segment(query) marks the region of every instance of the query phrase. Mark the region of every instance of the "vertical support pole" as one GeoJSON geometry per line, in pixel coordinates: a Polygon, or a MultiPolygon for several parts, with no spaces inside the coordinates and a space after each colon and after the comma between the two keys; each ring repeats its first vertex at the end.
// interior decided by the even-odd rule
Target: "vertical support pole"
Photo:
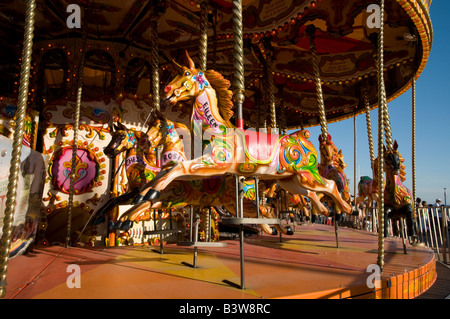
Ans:
{"type": "MultiPolygon", "coordinates": [[[[355,207],[356,211],[360,212],[359,211],[357,205],[356,207],[357,187],[357,127],[356,116],[356,112],[355,110],[354,121],[354,191],[353,204],[355,207]]],[[[361,223],[360,216],[358,216],[360,215],[352,217],[356,220],[357,224],[356,224],[359,229],[359,224],[361,223]]]]}
{"type": "Polygon", "coordinates": [[[22,145],[24,130],[25,117],[28,99],[29,82],[31,65],[34,31],[36,0],[29,0],[26,4],[26,12],[23,49],[22,54],[22,61],[20,77],[20,82],[18,98],[18,105],[16,119],[16,125],[13,137],[13,142],[6,200],[4,221],[0,243],[0,299],[6,295],[6,280],[12,232],[12,228],[15,210],[16,195],[22,145]]]}
{"type": "Polygon", "coordinates": [[[448,208],[446,206],[442,206],[440,207],[441,211],[442,221],[441,225],[442,229],[442,244],[443,262],[448,265],[447,255],[449,248],[448,227],[447,212],[448,208]]]}
{"type": "Polygon", "coordinates": [[[156,110],[160,110],[160,89],[159,66],[159,61],[158,38],[158,21],[156,17],[153,17],[150,28],[151,34],[151,65],[152,71],[151,69],[152,75],[152,98],[153,106],[156,110]]]}
{"type": "Polygon", "coordinates": [[[75,113],[75,121],[73,131],[72,157],[71,161],[70,182],[70,187],[68,203],[67,229],[65,241],[65,247],[68,248],[70,244],[71,227],[73,203],[74,191],[75,177],[77,169],[77,161],[78,139],[78,135],[80,119],[81,105],[83,85],[83,79],[85,59],[86,48],[87,32],[87,25],[85,25],[83,30],[81,54],[80,59],[78,71],[77,88],[76,108],[75,113]]]}
{"type": "MultiPolygon", "coordinates": [[[[160,237],[160,253],[161,255],[164,254],[163,242],[164,236],[161,232],[160,237]]],[[[160,230],[163,230],[162,217],[162,211],[160,210],[158,210],[158,217],[160,226],[160,230]]]]}
{"type": "Polygon", "coordinates": [[[210,242],[212,237],[211,234],[211,207],[209,207],[208,210],[208,214],[207,229],[205,233],[205,240],[208,242],[210,242]]]}
{"type": "Polygon", "coordinates": [[[354,200],[356,200],[357,192],[357,126],[356,115],[355,113],[353,121],[354,127],[354,200]]]}
{"type": "Polygon", "coordinates": [[[208,36],[207,31],[208,33],[208,14],[207,1],[203,0],[202,0],[200,4],[201,13],[200,29],[201,27],[200,33],[199,56],[200,61],[199,66],[200,70],[206,71],[207,69],[207,54],[208,36]]]}
{"type": "Polygon", "coordinates": [[[310,38],[310,49],[312,56],[313,67],[315,79],[316,93],[317,100],[320,117],[320,122],[323,140],[326,141],[328,134],[326,116],[325,107],[324,103],[321,83],[319,63],[315,43],[314,41],[315,37],[315,25],[309,25],[306,31],[310,38]]]}
{"type": "Polygon", "coordinates": [[[267,94],[270,111],[271,123],[271,130],[272,132],[277,129],[276,113],[275,92],[274,94],[275,88],[273,76],[273,54],[271,53],[267,53],[267,59],[265,65],[265,75],[267,80],[268,88],[267,94]]]}
{"type": "MultiPolygon", "coordinates": [[[[415,125],[416,127],[415,119],[416,115],[415,114],[415,74],[411,80],[412,92],[412,151],[412,191],[413,197],[412,201],[413,217],[413,226],[416,230],[416,237],[418,232],[418,223],[417,212],[418,208],[416,206],[416,173],[415,152],[416,154],[415,145],[416,144],[415,137],[415,125]]],[[[418,238],[415,239],[418,240],[418,238]]]]}
{"type": "Polygon", "coordinates": [[[260,206],[259,189],[259,180],[257,176],[256,175],[254,179],[255,181],[255,195],[256,205],[257,217],[259,220],[260,216],[260,206]]]}
{"type": "Polygon", "coordinates": [[[378,38],[378,113],[378,177],[378,191],[379,195],[378,200],[378,256],[377,263],[381,270],[383,269],[384,265],[384,224],[385,223],[384,212],[384,153],[383,149],[384,145],[384,111],[385,99],[384,76],[384,55],[383,40],[384,18],[384,0],[380,0],[380,30],[378,38]]]}
{"type": "MultiPolygon", "coordinates": [[[[194,242],[197,242],[198,238],[198,234],[199,220],[200,217],[199,217],[198,213],[196,213],[195,222],[195,229],[194,238],[194,242]]],[[[197,268],[198,251],[198,247],[195,246],[194,248],[193,265],[194,268],[197,268]]]]}
{"type": "Polygon", "coordinates": [[[193,210],[193,206],[191,205],[190,205],[190,226],[189,241],[192,242],[193,240],[193,225],[194,221],[193,212],[194,214],[193,210]]]}
{"type": "Polygon", "coordinates": [[[236,107],[236,126],[241,129],[243,129],[243,111],[242,109],[245,98],[244,91],[245,93],[244,65],[243,31],[242,8],[242,0],[233,0],[232,3],[233,21],[234,59],[234,69],[235,73],[234,80],[234,100],[236,107]]]}

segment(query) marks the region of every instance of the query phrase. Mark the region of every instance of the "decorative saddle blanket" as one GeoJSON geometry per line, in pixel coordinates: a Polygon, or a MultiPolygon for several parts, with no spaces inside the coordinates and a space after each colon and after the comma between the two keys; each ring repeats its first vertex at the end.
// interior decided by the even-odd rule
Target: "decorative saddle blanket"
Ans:
{"type": "Polygon", "coordinates": [[[271,162],[278,146],[279,146],[280,136],[279,134],[275,134],[255,131],[256,130],[246,130],[244,131],[238,130],[244,137],[244,148],[246,155],[251,161],[256,162],[263,164],[267,164],[271,162]]]}

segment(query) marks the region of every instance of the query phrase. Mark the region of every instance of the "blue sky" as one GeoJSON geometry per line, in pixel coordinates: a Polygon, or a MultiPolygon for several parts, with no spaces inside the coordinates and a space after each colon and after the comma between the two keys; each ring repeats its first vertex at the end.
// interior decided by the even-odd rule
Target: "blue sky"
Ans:
{"type": "MultiPolygon", "coordinates": [[[[416,84],[416,153],[416,196],[433,204],[438,197],[444,205],[444,187],[450,195],[450,129],[450,0],[433,0],[430,10],[430,14],[434,34],[430,57],[426,66],[416,84]]],[[[404,184],[412,190],[412,95],[410,89],[388,105],[393,139],[397,140],[400,152],[405,159],[406,180],[404,184]]],[[[353,118],[335,123],[328,123],[328,130],[336,146],[343,151],[344,159],[348,166],[345,171],[347,176],[350,180],[350,192],[354,195],[354,127],[353,118]]],[[[356,125],[357,141],[357,181],[361,175],[372,176],[366,122],[366,118],[364,114],[357,117],[356,125]]],[[[378,152],[377,146],[378,124],[378,109],[371,111],[372,129],[376,157],[378,152]]],[[[311,133],[311,142],[318,148],[318,137],[321,133],[320,127],[308,128],[311,133]]],[[[450,204],[450,196],[447,196],[447,204],[450,204]]]]}

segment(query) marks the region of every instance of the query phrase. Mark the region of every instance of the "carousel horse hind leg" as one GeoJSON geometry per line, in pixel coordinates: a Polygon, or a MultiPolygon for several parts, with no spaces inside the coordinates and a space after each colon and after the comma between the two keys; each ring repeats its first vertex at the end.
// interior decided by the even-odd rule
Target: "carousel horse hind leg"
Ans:
{"type": "Polygon", "coordinates": [[[181,177],[188,179],[205,179],[215,175],[224,175],[227,171],[231,163],[221,166],[206,164],[212,161],[211,156],[207,155],[204,155],[193,160],[179,162],[171,168],[162,171],[153,179],[142,188],[141,189],[141,195],[143,195],[143,200],[148,201],[159,198],[163,189],[174,180],[181,177]]]}
{"type": "Polygon", "coordinates": [[[294,194],[302,195],[310,198],[313,205],[320,214],[327,216],[329,213],[328,209],[323,205],[315,193],[304,188],[296,175],[292,176],[294,177],[286,178],[278,180],[278,184],[285,190],[294,194]]]}
{"type": "Polygon", "coordinates": [[[119,205],[128,203],[136,197],[139,193],[139,188],[135,188],[131,190],[131,191],[115,197],[110,198],[105,204],[96,211],[89,222],[89,225],[99,224],[103,221],[104,217],[110,210],[119,205]]]}
{"type": "Polygon", "coordinates": [[[161,179],[171,171],[174,167],[168,169],[160,171],[155,177],[141,188],[138,195],[136,196],[135,197],[132,203],[135,204],[140,204],[153,199],[159,198],[160,194],[161,194],[160,191],[154,190],[152,187],[157,181],[161,179]]]}

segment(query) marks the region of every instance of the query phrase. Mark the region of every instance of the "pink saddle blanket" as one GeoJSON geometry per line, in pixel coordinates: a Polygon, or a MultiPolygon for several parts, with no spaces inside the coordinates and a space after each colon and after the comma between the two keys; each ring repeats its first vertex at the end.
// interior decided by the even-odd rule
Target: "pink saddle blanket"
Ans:
{"type": "Polygon", "coordinates": [[[271,161],[273,153],[278,143],[280,135],[271,133],[260,132],[252,130],[245,130],[243,133],[245,137],[244,150],[245,148],[246,153],[251,159],[256,160],[260,162],[271,161]]]}

